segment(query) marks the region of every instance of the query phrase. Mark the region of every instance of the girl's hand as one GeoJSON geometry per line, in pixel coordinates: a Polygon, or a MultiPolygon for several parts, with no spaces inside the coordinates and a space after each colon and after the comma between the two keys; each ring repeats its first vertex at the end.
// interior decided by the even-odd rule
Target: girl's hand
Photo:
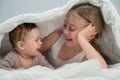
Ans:
{"type": "Polygon", "coordinates": [[[88,40],[86,41],[90,41],[95,38],[96,34],[97,34],[97,30],[95,26],[91,26],[93,25],[91,24],[89,25],[78,33],[78,39],[82,37],[84,37],[84,38],[88,40]]]}

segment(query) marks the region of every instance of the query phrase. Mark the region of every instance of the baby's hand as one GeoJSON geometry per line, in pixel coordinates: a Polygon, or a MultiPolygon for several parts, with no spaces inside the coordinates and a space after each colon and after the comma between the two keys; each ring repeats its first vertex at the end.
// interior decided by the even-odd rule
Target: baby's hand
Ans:
{"type": "Polygon", "coordinates": [[[89,25],[85,28],[79,32],[78,37],[78,38],[83,37],[89,41],[90,41],[95,38],[96,33],[97,35],[97,30],[95,26],[91,26],[93,25],[91,24],[89,25]]]}

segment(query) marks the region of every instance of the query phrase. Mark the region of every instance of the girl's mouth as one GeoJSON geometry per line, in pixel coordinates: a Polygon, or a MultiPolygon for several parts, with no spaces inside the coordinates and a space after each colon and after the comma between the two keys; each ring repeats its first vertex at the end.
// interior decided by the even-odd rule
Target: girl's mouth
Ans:
{"type": "Polygon", "coordinates": [[[66,41],[72,41],[72,39],[66,39],[66,41]]]}

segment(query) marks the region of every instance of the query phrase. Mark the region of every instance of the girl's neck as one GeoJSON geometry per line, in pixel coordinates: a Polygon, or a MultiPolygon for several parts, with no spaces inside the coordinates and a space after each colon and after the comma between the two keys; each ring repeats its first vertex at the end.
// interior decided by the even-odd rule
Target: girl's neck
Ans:
{"type": "Polygon", "coordinates": [[[70,51],[71,50],[77,53],[81,52],[82,50],[82,49],[79,45],[77,46],[70,47],[64,44],[64,45],[67,49],[68,47],[70,51]]]}
{"type": "Polygon", "coordinates": [[[83,50],[79,47],[81,46],[71,47],[70,47],[64,44],[61,49],[58,55],[58,56],[61,60],[66,61],[72,58],[81,52],[83,50]]]}

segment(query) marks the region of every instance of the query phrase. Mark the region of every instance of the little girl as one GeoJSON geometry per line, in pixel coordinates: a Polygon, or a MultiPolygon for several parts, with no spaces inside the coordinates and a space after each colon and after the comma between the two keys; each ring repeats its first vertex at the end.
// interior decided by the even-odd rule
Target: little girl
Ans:
{"type": "Polygon", "coordinates": [[[49,50],[49,52],[47,55],[48,58],[51,62],[56,68],[63,66],[64,64],[76,62],[81,62],[85,60],[95,59],[98,60],[102,68],[107,68],[107,66],[106,62],[103,57],[102,57],[100,52],[95,49],[98,49],[94,47],[91,43],[95,43],[95,40],[101,37],[104,27],[105,23],[101,12],[99,7],[93,5],[88,3],[81,3],[83,4],[78,4],[72,7],[68,12],[65,18],[64,28],[63,31],[55,31],[50,34],[42,40],[43,42],[43,46],[41,47],[41,51],[45,51],[49,50]]]}

